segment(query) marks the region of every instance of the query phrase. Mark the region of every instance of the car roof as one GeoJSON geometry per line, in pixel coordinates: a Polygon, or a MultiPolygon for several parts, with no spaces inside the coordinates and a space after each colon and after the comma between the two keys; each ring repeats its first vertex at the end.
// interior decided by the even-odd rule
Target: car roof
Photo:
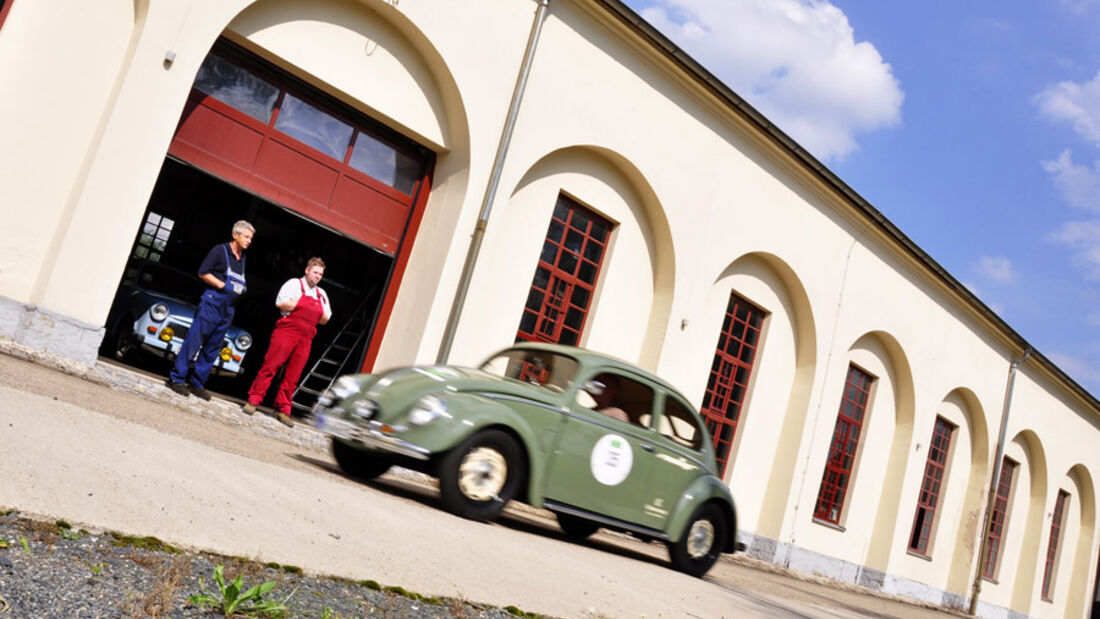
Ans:
{"type": "Polygon", "coordinates": [[[656,384],[687,402],[691,402],[687,398],[668,382],[652,373],[641,368],[634,364],[607,354],[598,352],[583,348],[563,345],[537,342],[518,342],[508,349],[540,350],[573,357],[584,365],[596,364],[621,370],[636,375],[656,384]]]}

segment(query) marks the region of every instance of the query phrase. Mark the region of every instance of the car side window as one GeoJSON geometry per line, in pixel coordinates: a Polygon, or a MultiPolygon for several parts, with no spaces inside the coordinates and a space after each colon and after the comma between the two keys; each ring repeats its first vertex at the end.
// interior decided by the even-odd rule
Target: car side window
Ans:
{"type": "Polygon", "coordinates": [[[702,440],[705,435],[688,406],[676,397],[666,396],[665,401],[664,413],[661,417],[657,428],[659,432],[674,442],[694,450],[700,450],[702,446],[702,440]]]}
{"type": "Polygon", "coordinates": [[[588,379],[585,384],[596,387],[591,390],[580,389],[577,393],[576,401],[580,406],[591,409],[609,417],[644,427],[648,427],[648,421],[652,414],[655,394],[651,387],[628,376],[614,372],[601,372],[588,379]]]}

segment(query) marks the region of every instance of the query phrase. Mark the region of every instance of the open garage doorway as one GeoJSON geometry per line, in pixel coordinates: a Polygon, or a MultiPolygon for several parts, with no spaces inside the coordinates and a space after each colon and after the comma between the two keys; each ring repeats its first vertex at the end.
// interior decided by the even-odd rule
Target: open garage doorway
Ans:
{"type": "Polygon", "coordinates": [[[372,337],[384,294],[393,271],[395,258],[172,157],[166,159],[133,244],[106,324],[108,328],[99,354],[165,377],[174,357],[204,286],[195,273],[210,247],[230,240],[233,223],[244,218],[256,227],[255,239],[246,254],[247,291],[240,299],[224,353],[206,387],[211,391],[243,400],[261,364],[279,311],[273,305],[278,288],[288,279],[302,276],[308,258],[319,255],[327,264],[322,287],[328,293],[333,310],[332,320],[318,329],[295,402],[296,409],[307,410],[321,390],[338,374],[359,371],[372,337]],[[167,335],[163,328],[174,327],[167,335]]]}

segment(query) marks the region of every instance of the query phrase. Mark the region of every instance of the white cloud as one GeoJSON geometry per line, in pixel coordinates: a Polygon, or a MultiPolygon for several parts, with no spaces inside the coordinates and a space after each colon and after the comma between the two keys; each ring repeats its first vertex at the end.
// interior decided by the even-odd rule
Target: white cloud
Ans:
{"type": "Polygon", "coordinates": [[[1078,15],[1083,15],[1088,12],[1091,6],[1097,4],[1096,0],[1059,0],[1059,4],[1061,4],[1064,9],[1073,14],[1078,15]]]}
{"type": "Polygon", "coordinates": [[[1100,396],[1100,365],[1088,360],[1056,352],[1045,355],[1068,375],[1095,395],[1100,396]]]}
{"type": "Polygon", "coordinates": [[[1000,256],[982,256],[973,267],[980,275],[986,279],[1002,284],[1010,283],[1015,277],[1012,265],[1008,258],[1000,256]]]}
{"type": "Polygon", "coordinates": [[[1042,92],[1035,96],[1034,100],[1046,117],[1056,122],[1065,122],[1071,124],[1075,132],[1082,138],[1100,147],[1100,71],[1093,79],[1082,84],[1070,81],[1064,81],[1048,87],[1042,92]]]}
{"type": "Polygon", "coordinates": [[[652,0],[641,14],[809,151],[823,159],[841,159],[858,148],[856,135],[900,123],[900,109],[904,96],[890,66],[869,42],[856,42],[852,28],[841,10],[824,0],[652,0]]]}
{"type": "Polygon", "coordinates": [[[1004,315],[1005,309],[1003,305],[991,301],[986,298],[982,290],[971,282],[962,281],[961,284],[984,303],[996,314],[1002,316],[1004,315]]]}
{"type": "Polygon", "coordinates": [[[1063,225],[1062,229],[1052,237],[1056,240],[1076,249],[1075,261],[1086,269],[1089,279],[1100,280],[1100,220],[1069,222],[1063,225]]]}
{"type": "Polygon", "coordinates": [[[1056,160],[1050,160],[1041,162],[1042,167],[1050,174],[1055,185],[1064,201],[1071,206],[1090,211],[1100,213],[1100,160],[1095,161],[1092,168],[1085,165],[1078,165],[1073,162],[1071,151],[1067,149],[1063,151],[1056,160]]]}

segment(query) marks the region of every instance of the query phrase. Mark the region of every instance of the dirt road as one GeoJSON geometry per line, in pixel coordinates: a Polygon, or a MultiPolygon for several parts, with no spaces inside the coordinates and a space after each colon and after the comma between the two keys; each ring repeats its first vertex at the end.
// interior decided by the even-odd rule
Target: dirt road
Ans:
{"type": "Polygon", "coordinates": [[[799,580],[743,559],[723,560],[701,581],[667,569],[664,547],[601,533],[585,545],[566,541],[548,515],[522,506],[511,507],[498,524],[477,524],[454,517],[441,510],[433,486],[417,476],[390,474],[370,486],[342,477],[315,432],[302,426],[287,430],[265,416],[245,417],[232,402],[201,403],[176,397],[152,379],[123,369],[102,368],[87,380],[0,353],[0,507],[67,521],[85,527],[159,538],[176,545],[299,566],[311,572],[398,585],[414,591],[498,605],[515,605],[529,612],[572,617],[863,617],[867,616],[942,617],[951,615],[854,590],[799,580]]]}

